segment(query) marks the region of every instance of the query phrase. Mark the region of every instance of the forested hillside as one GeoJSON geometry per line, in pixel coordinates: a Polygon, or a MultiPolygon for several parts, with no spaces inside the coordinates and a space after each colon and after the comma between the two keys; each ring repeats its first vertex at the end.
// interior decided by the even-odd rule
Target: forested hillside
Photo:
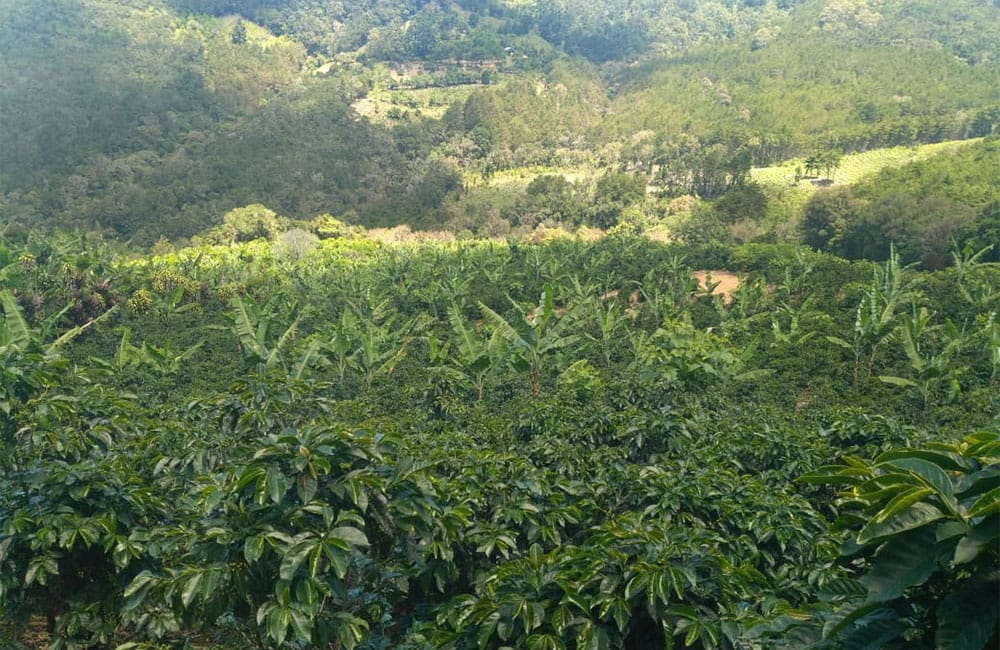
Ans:
{"type": "Polygon", "coordinates": [[[96,0],[0,1],[0,647],[131,650],[271,648],[349,650],[990,650],[1000,639],[1000,3],[977,0],[96,0]]]}
{"type": "MultiPolygon", "coordinates": [[[[996,89],[1000,16],[995,6],[969,0],[953,3],[852,1],[635,3],[433,2],[126,2],[59,0],[39,7],[8,0],[0,3],[0,32],[6,74],[0,90],[1,206],[11,222],[99,231],[148,246],[161,237],[181,241],[220,223],[229,210],[259,203],[290,219],[309,220],[325,213],[366,227],[404,224],[421,229],[451,228],[498,236],[540,223],[610,227],[621,221],[622,209],[596,210],[590,217],[496,214],[517,197],[484,198],[475,188],[504,170],[539,176],[538,167],[573,181],[581,201],[601,203],[596,181],[604,173],[626,173],[659,193],[634,204],[645,219],[672,231],[670,199],[687,195],[704,204],[745,183],[748,169],[816,153],[841,154],[874,148],[986,136],[995,132],[1000,102],[996,89]]],[[[800,219],[801,214],[780,214],[783,223],[800,219]]],[[[791,226],[779,238],[798,236],[791,226]]]]}

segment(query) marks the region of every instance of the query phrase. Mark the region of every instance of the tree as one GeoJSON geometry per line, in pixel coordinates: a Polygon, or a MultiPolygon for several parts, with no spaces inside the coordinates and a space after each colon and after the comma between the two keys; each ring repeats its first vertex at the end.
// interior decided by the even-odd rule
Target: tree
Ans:
{"type": "Polygon", "coordinates": [[[1000,201],[993,201],[982,208],[978,215],[970,222],[965,223],[959,230],[957,238],[959,246],[964,249],[967,245],[976,251],[989,248],[983,261],[1000,262],[1000,201]]]}
{"type": "Polygon", "coordinates": [[[759,184],[751,182],[732,187],[715,202],[712,207],[726,223],[734,223],[740,220],[760,221],[766,215],[768,202],[767,198],[759,184]]]}
{"type": "Polygon", "coordinates": [[[231,33],[231,42],[235,45],[244,45],[247,41],[247,30],[242,20],[237,20],[237,21],[231,33]]]}
{"type": "Polygon", "coordinates": [[[258,239],[271,239],[277,235],[280,229],[279,218],[274,211],[261,204],[254,204],[233,209],[225,213],[222,225],[209,233],[208,237],[223,243],[235,243],[251,241],[258,239]]]}
{"type": "Polygon", "coordinates": [[[896,317],[898,305],[911,296],[912,281],[903,281],[903,269],[894,248],[890,247],[889,260],[882,266],[876,266],[873,270],[873,277],[857,308],[851,342],[836,336],[826,336],[828,341],[853,352],[854,357],[852,374],[853,382],[856,386],[861,379],[863,370],[866,384],[872,377],[877,355],[884,345],[891,341],[897,332],[896,317]]]}
{"type": "Polygon", "coordinates": [[[535,177],[527,187],[524,196],[519,198],[515,209],[521,216],[521,222],[530,221],[533,226],[550,219],[561,222],[571,222],[578,223],[582,219],[585,206],[577,195],[576,187],[561,175],[543,175],[535,177]]]}
{"type": "Polygon", "coordinates": [[[594,203],[590,209],[588,220],[590,224],[607,230],[617,224],[624,209],[641,201],[645,198],[646,183],[644,177],[623,173],[607,173],[598,179],[595,190],[594,203]]]}
{"type": "Polygon", "coordinates": [[[841,250],[842,241],[846,234],[860,218],[867,205],[854,197],[852,190],[848,187],[818,190],[810,199],[804,208],[800,227],[805,244],[819,250],[836,252],[841,250]]]}

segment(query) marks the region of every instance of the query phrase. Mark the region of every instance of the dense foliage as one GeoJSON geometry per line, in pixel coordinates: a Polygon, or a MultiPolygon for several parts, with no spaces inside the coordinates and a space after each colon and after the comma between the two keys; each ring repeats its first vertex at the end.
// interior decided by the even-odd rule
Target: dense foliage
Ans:
{"type": "MultiPolygon", "coordinates": [[[[894,242],[905,262],[922,262],[927,268],[940,268],[951,262],[951,249],[957,242],[962,248],[967,245],[976,251],[991,247],[1000,240],[1000,184],[996,184],[996,170],[1000,160],[1000,142],[994,140],[964,149],[952,155],[933,158],[897,169],[888,169],[854,186],[828,189],[817,192],[805,206],[802,224],[804,243],[852,259],[886,260],[894,242]]],[[[986,254],[994,261],[999,260],[995,248],[986,254]]]]}
{"type": "Polygon", "coordinates": [[[1000,150],[996,83],[1000,54],[1000,4],[970,0],[364,0],[0,0],[0,152],[0,646],[19,648],[238,648],[626,650],[651,648],[980,650],[1000,644],[1000,150]]]}
{"type": "MultiPolygon", "coordinates": [[[[130,2],[55,0],[42,7],[6,0],[0,2],[0,41],[5,53],[5,82],[0,88],[4,165],[0,166],[0,206],[6,221],[104,232],[149,247],[161,237],[181,242],[219,224],[228,211],[259,203],[290,219],[309,220],[325,213],[367,227],[407,224],[414,229],[449,228],[493,236],[519,232],[540,223],[609,227],[663,220],[670,206],[633,202],[642,219],[614,205],[585,210],[515,205],[523,187],[483,190],[498,173],[544,168],[578,185],[577,198],[601,203],[597,178],[627,172],[663,197],[691,196],[710,201],[741,185],[751,168],[795,157],[988,136],[996,133],[997,7],[987,2],[876,2],[872,0],[812,0],[797,2],[506,2],[498,0],[452,2],[378,1],[368,2],[165,0],[130,2]]],[[[716,240],[795,240],[798,230],[758,226],[759,212],[744,211],[712,220],[716,240]]],[[[762,206],[769,217],[800,217],[775,205],[762,206]]]]}
{"type": "Polygon", "coordinates": [[[884,647],[985,647],[995,637],[1000,347],[1000,268],[966,257],[937,274],[901,268],[896,255],[883,264],[852,263],[799,248],[753,245],[734,249],[659,244],[621,234],[588,244],[566,239],[540,245],[490,243],[385,245],[350,236],[289,245],[258,240],[129,260],[86,238],[29,236],[1,246],[0,387],[0,607],[6,636],[47,625],[55,647],[181,647],[186,642],[234,647],[627,648],[862,647],[876,629],[884,647]],[[693,269],[722,267],[741,273],[742,285],[724,298],[692,277],[693,269]],[[977,626],[958,625],[970,607],[977,607],[977,626]],[[847,484],[841,498],[823,483],[847,484]]]}

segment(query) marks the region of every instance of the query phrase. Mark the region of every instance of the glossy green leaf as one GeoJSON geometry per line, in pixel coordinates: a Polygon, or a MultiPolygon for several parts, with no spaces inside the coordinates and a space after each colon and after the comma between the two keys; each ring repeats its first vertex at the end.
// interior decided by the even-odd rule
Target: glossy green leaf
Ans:
{"type": "Polygon", "coordinates": [[[899,638],[907,631],[908,626],[896,613],[886,609],[880,609],[856,621],[853,627],[840,637],[840,647],[844,650],[883,650],[888,642],[899,638]]]}
{"type": "Polygon", "coordinates": [[[956,484],[956,493],[959,498],[965,500],[982,494],[1000,486],[1000,468],[993,466],[961,476],[956,484]]]}
{"type": "Polygon", "coordinates": [[[577,638],[577,646],[578,650],[610,650],[610,638],[607,631],[603,626],[595,625],[588,623],[583,626],[577,638]]]}
{"type": "Polygon", "coordinates": [[[640,573],[632,578],[626,585],[625,592],[625,597],[630,600],[645,591],[650,581],[650,573],[640,573]]]}
{"type": "Polygon", "coordinates": [[[858,597],[867,595],[867,589],[862,583],[857,580],[844,578],[830,581],[823,586],[822,593],[840,597],[858,597]]]}
{"type": "Polygon", "coordinates": [[[900,490],[892,490],[896,493],[888,502],[872,519],[872,524],[879,524],[887,520],[934,493],[933,489],[929,487],[913,487],[900,490]]]}
{"type": "Polygon", "coordinates": [[[341,526],[335,528],[330,531],[329,535],[333,537],[341,539],[355,546],[368,546],[369,542],[366,535],[360,530],[354,527],[348,526],[341,526]]]}
{"type": "Polygon", "coordinates": [[[979,554],[983,548],[995,549],[998,545],[998,538],[1000,538],[1000,514],[994,514],[984,519],[971,528],[955,547],[952,564],[956,566],[973,561],[979,554]]]}
{"type": "Polygon", "coordinates": [[[263,554],[266,538],[263,534],[247,538],[244,543],[244,557],[248,564],[254,564],[263,554]]]}
{"type": "Polygon", "coordinates": [[[937,547],[934,530],[929,527],[924,527],[891,537],[873,558],[871,569],[860,579],[868,587],[867,602],[884,602],[893,600],[903,595],[904,591],[913,586],[923,584],[939,567],[939,559],[940,551],[937,547]]]}
{"type": "Polygon", "coordinates": [[[885,464],[900,469],[904,469],[920,476],[927,484],[935,489],[941,500],[952,513],[957,513],[957,504],[951,479],[939,466],[927,460],[920,458],[898,458],[886,462],[885,464]]]}
{"type": "Polygon", "coordinates": [[[478,647],[482,650],[488,647],[500,621],[500,613],[495,611],[488,615],[484,621],[479,625],[479,629],[477,633],[477,639],[478,647]]]}
{"type": "Polygon", "coordinates": [[[196,571],[187,579],[181,592],[181,597],[182,603],[185,608],[189,607],[197,594],[203,575],[200,571],[196,571]]]}
{"type": "Polygon", "coordinates": [[[47,580],[50,575],[57,575],[59,572],[59,568],[55,558],[48,556],[34,558],[30,561],[25,575],[24,582],[25,587],[30,586],[35,583],[42,585],[47,584],[47,580]]]}
{"type": "Polygon", "coordinates": [[[828,614],[823,626],[823,639],[835,639],[845,630],[849,629],[855,622],[877,611],[891,611],[886,609],[882,603],[875,603],[861,604],[858,600],[852,604],[848,604],[840,609],[828,614]]]}
{"type": "Polygon", "coordinates": [[[968,509],[968,517],[986,517],[995,514],[1000,513],[1000,487],[991,490],[983,495],[968,509]]]}
{"type": "Polygon", "coordinates": [[[865,467],[861,468],[836,465],[823,466],[813,471],[799,477],[797,481],[808,483],[860,485],[872,477],[870,468],[865,467]]]}
{"type": "Polygon", "coordinates": [[[285,480],[278,467],[272,464],[267,467],[266,474],[267,495],[270,499],[272,503],[280,503],[286,489],[285,480]]]}
{"type": "Polygon", "coordinates": [[[312,639],[312,630],[314,621],[313,617],[307,615],[302,612],[292,609],[290,613],[292,626],[296,639],[302,643],[308,644],[312,639]]]}
{"type": "Polygon", "coordinates": [[[574,615],[570,608],[565,605],[559,605],[553,611],[550,618],[550,623],[552,627],[558,634],[562,635],[574,624],[580,619],[574,615]]]}
{"type": "Polygon", "coordinates": [[[314,542],[302,542],[292,547],[285,552],[282,558],[279,569],[279,575],[282,580],[292,580],[301,566],[307,559],[310,553],[314,548],[314,542]]]}
{"type": "Polygon", "coordinates": [[[967,459],[955,452],[951,451],[928,449],[902,449],[888,451],[881,454],[875,459],[875,464],[883,464],[898,460],[913,459],[920,459],[933,464],[946,471],[953,471],[966,472],[972,468],[967,459]]]}
{"type": "Polygon", "coordinates": [[[857,543],[866,544],[877,539],[916,528],[940,519],[945,516],[940,510],[932,505],[922,502],[917,502],[912,505],[881,522],[872,522],[865,526],[857,535],[857,543]]]}

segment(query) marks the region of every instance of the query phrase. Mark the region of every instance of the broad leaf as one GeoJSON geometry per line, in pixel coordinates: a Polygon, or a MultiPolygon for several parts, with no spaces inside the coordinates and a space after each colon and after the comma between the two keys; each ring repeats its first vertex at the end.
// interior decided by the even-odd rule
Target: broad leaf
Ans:
{"type": "Polygon", "coordinates": [[[936,545],[935,531],[928,526],[892,537],[879,551],[872,563],[871,569],[861,580],[868,588],[867,602],[887,602],[902,596],[907,588],[924,583],[939,566],[939,550],[936,545]]]}
{"type": "Polygon", "coordinates": [[[920,458],[898,458],[885,463],[890,466],[912,472],[918,476],[937,492],[943,503],[950,509],[953,514],[957,514],[957,504],[951,479],[939,466],[927,460],[920,458]]]}
{"type": "Polygon", "coordinates": [[[992,515],[1000,512],[1000,487],[991,490],[983,495],[968,509],[968,517],[983,517],[992,515]]]}
{"type": "Polygon", "coordinates": [[[917,502],[906,509],[881,522],[871,522],[862,529],[857,536],[857,543],[866,544],[874,540],[916,528],[945,517],[943,513],[935,506],[922,502],[917,502]]]}
{"type": "Polygon", "coordinates": [[[956,546],[952,561],[953,565],[965,564],[975,559],[984,547],[997,548],[997,540],[1000,535],[1000,514],[994,514],[975,525],[959,542],[956,546]]]}
{"type": "Polygon", "coordinates": [[[1,290],[0,295],[0,304],[3,308],[3,319],[2,324],[4,329],[0,333],[0,345],[13,345],[24,348],[32,341],[32,333],[23,316],[20,306],[12,294],[6,290],[1,290]]]}
{"type": "Polygon", "coordinates": [[[341,539],[353,545],[360,546],[368,546],[369,542],[365,534],[360,530],[356,528],[348,526],[343,526],[331,529],[329,536],[341,539]]]}
{"type": "Polygon", "coordinates": [[[306,560],[316,544],[315,540],[308,540],[295,545],[287,550],[282,558],[279,570],[279,575],[282,580],[292,580],[300,567],[306,560]]]}
{"type": "Polygon", "coordinates": [[[903,449],[884,452],[875,459],[875,464],[882,464],[904,459],[920,459],[934,464],[946,471],[959,471],[964,472],[971,469],[970,463],[958,453],[943,450],[923,449],[903,449]]]}
{"type": "Polygon", "coordinates": [[[902,387],[912,388],[916,388],[920,385],[912,380],[905,378],[894,376],[884,376],[885,375],[877,377],[884,383],[890,384],[902,387]]]}
{"type": "Polygon", "coordinates": [[[983,650],[990,639],[997,633],[998,615],[1000,610],[997,606],[997,586],[996,582],[972,580],[968,582],[959,589],[949,594],[940,604],[937,611],[937,619],[936,646],[942,650],[983,650]]]}

